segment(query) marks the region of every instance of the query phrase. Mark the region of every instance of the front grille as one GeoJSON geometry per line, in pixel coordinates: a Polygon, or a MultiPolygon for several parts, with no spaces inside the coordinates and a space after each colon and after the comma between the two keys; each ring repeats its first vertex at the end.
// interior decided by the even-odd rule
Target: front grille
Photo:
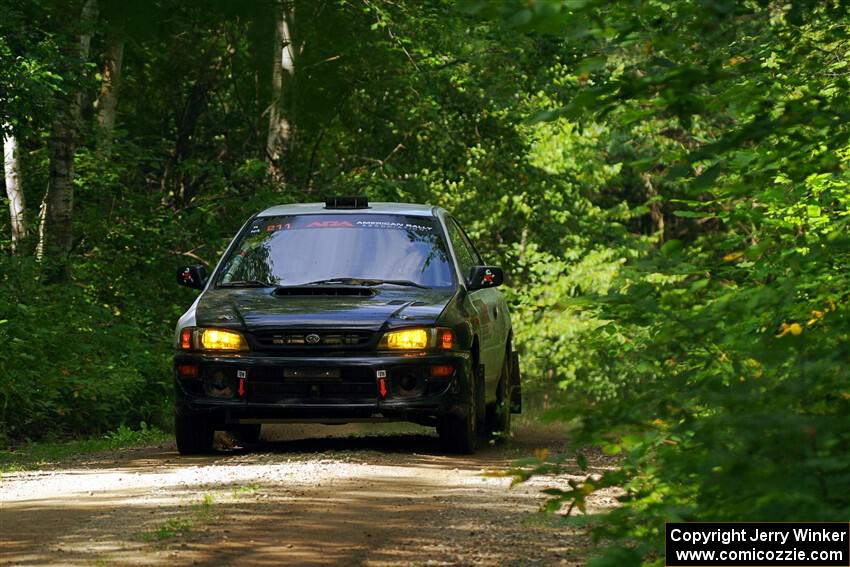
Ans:
{"type": "Polygon", "coordinates": [[[370,368],[356,366],[327,368],[323,367],[293,367],[261,366],[253,368],[248,379],[249,394],[254,400],[271,402],[289,399],[328,403],[358,400],[374,401],[377,394],[376,380],[373,372],[370,368]]]}
{"type": "Polygon", "coordinates": [[[252,333],[254,340],[261,346],[268,349],[292,348],[307,349],[358,347],[368,345],[372,337],[372,333],[367,331],[304,330],[266,330],[252,333]]]}

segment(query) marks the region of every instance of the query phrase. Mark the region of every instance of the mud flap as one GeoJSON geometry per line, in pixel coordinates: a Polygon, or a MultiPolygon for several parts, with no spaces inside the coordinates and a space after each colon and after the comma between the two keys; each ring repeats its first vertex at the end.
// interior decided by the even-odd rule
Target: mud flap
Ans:
{"type": "Polygon", "coordinates": [[[520,371],[519,356],[517,352],[511,352],[511,368],[509,385],[510,399],[510,411],[514,414],[520,414],[522,410],[521,372],[520,371]]]}

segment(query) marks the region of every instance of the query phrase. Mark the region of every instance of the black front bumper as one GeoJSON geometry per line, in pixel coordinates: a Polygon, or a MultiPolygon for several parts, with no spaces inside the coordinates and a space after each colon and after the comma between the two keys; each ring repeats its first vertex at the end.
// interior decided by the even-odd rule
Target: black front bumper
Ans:
{"type": "Polygon", "coordinates": [[[178,413],[207,413],[224,423],[289,421],[339,421],[365,419],[380,419],[425,422],[435,416],[465,412],[470,372],[470,354],[454,350],[448,353],[421,354],[369,353],[300,356],[228,355],[211,356],[203,354],[178,352],[174,358],[174,377],[178,413]],[[451,376],[435,376],[434,367],[448,365],[453,369],[451,376]]]}

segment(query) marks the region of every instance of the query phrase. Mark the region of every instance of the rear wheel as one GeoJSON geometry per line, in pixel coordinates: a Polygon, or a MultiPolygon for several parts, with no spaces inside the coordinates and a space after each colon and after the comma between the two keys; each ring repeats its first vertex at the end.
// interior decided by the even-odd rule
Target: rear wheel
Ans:
{"type": "Polygon", "coordinates": [[[511,409],[510,405],[511,397],[511,351],[510,344],[506,350],[497,389],[497,398],[495,403],[487,405],[486,418],[486,432],[498,443],[505,443],[510,436],[511,428],[511,409]]]}
{"type": "Polygon", "coordinates": [[[181,455],[188,455],[203,454],[211,452],[212,448],[214,432],[214,427],[210,416],[202,414],[182,413],[175,413],[175,436],[178,450],[181,455]]]}

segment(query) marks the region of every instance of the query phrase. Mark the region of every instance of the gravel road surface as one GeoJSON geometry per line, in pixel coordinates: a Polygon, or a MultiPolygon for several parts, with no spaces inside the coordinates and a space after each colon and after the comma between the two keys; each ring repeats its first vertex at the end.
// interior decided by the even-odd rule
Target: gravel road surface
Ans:
{"type": "MultiPolygon", "coordinates": [[[[40,470],[5,474],[0,481],[0,565],[200,565],[211,566],[342,565],[583,565],[592,551],[588,536],[537,512],[543,499],[541,488],[564,485],[571,475],[540,479],[510,488],[510,479],[487,474],[505,470],[513,460],[544,448],[556,454],[563,446],[564,432],[539,426],[519,428],[508,447],[487,446],[474,456],[443,455],[432,430],[410,426],[280,426],[264,428],[264,442],[245,449],[232,448],[207,457],[180,457],[172,444],[85,456],[40,470]]],[[[614,505],[613,494],[595,496],[591,506],[601,510],[614,505]]],[[[601,459],[595,463],[597,473],[605,463],[601,459]]]]}

